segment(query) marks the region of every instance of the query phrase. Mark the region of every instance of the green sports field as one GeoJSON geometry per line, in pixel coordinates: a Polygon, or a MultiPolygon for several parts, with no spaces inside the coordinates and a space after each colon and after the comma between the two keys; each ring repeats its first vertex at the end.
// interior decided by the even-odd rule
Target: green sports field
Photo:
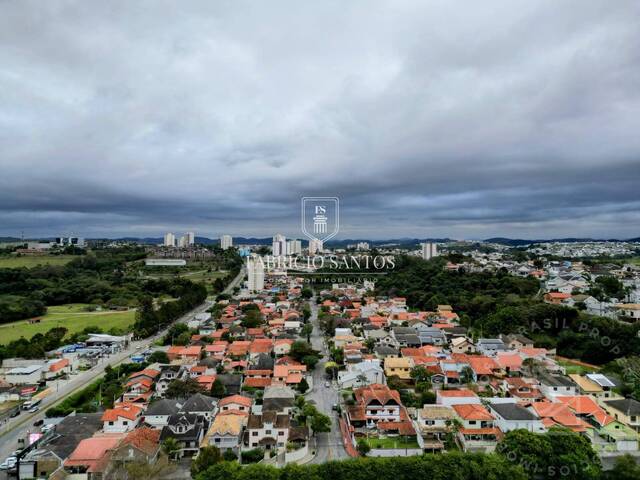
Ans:
{"type": "Polygon", "coordinates": [[[21,268],[19,267],[32,268],[41,265],[64,265],[79,256],[67,255],[59,255],[51,256],[47,255],[43,256],[12,256],[0,256],[0,268],[21,268]]]}
{"type": "Polygon", "coordinates": [[[4,344],[22,337],[29,338],[38,333],[45,333],[52,328],[59,326],[63,326],[67,328],[70,334],[80,331],[89,326],[98,326],[105,332],[114,327],[126,330],[133,325],[135,318],[135,309],[123,312],[117,311],[87,312],[83,310],[86,304],[69,304],[49,307],[47,313],[39,323],[31,323],[27,320],[23,320],[0,325],[0,344],[4,344]]]}

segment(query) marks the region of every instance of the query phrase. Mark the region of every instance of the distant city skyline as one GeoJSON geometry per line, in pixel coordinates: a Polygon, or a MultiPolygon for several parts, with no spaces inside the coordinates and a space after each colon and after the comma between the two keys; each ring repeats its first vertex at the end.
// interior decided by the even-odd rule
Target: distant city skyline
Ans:
{"type": "Polygon", "coordinates": [[[640,2],[588,0],[499,1],[459,3],[429,1],[329,3],[267,2],[253,4],[209,2],[165,3],[141,2],[4,2],[0,3],[0,236],[77,235],[87,237],[157,236],[194,230],[203,235],[272,236],[279,230],[288,237],[299,237],[299,203],[302,196],[335,196],[340,198],[340,238],[437,237],[468,238],[638,237],[640,221],[640,99],[638,58],[640,2]]]}

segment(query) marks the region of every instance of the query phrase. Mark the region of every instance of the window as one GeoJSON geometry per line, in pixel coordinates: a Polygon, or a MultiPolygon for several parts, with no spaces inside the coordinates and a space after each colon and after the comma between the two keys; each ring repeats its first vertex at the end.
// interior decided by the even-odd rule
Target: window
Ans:
{"type": "Polygon", "coordinates": [[[128,425],[128,421],[123,421],[123,425],[127,426],[128,425]]]}
{"type": "Polygon", "coordinates": [[[475,425],[476,423],[476,421],[474,420],[469,420],[468,424],[469,423],[471,425],[475,425]]]}
{"type": "Polygon", "coordinates": [[[271,433],[271,430],[265,430],[265,434],[268,435],[272,434],[271,433]]]}
{"type": "Polygon", "coordinates": [[[258,436],[258,432],[257,431],[253,431],[255,432],[252,432],[252,436],[258,436]]]}
{"type": "Polygon", "coordinates": [[[216,443],[220,443],[220,438],[215,438],[214,441],[216,443]]]}
{"type": "Polygon", "coordinates": [[[284,436],[285,434],[285,432],[283,431],[279,431],[278,434],[280,436],[284,436]]]}
{"type": "Polygon", "coordinates": [[[114,423],[113,421],[109,421],[108,423],[111,427],[112,425],[113,427],[114,423]]]}

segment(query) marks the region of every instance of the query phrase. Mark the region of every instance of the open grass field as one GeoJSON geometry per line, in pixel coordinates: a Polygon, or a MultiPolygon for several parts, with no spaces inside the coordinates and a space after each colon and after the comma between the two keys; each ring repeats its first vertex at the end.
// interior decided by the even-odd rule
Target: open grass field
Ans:
{"type": "Polygon", "coordinates": [[[51,256],[47,255],[45,256],[0,256],[0,268],[21,268],[19,267],[32,268],[41,265],[64,265],[73,259],[79,257],[71,255],[59,255],[51,256]]]}
{"type": "Polygon", "coordinates": [[[89,326],[99,326],[104,332],[114,327],[126,330],[132,326],[135,320],[135,309],[123,312],[117,311],[84,312],[85,304],[69,304],[49,307],[47,313],[40,322],[31,324],[26,320],[19,321],[0,325],[0,344],[4,344],[22,337],[29,338],[38,333],[45,333],[52,328],[59,326],[63,326],[67,328],[70,334],[80,331],[89,326]]]}
{"type": "MultiPolygon", "coordinates": [[[[206,270],[186,270],[178,274],[181,278],[185,278],[197,283],[204,283],[208,291],[212,291],[211,285],[216,279],[225,277],[228,273],[227,271],[214,271],[210,272],[206,270]]],[[[154,272],[146,275],[147,278],[159,279],[166,278],[172,278],[177,275],[174,273],[158,273],[154,272]]]]}

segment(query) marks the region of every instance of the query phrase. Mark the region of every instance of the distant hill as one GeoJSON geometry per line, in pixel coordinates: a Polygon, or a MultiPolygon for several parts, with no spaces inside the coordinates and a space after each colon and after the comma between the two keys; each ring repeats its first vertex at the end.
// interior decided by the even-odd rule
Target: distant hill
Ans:
{"type": "Polygon", "coordinates": [[[513,239],[502,237],[495,237],[493,238],[485,239],[484,242],[491,243],[495,243],[510,246],[521,246],[535,243],[556,242],[572,243],[583,242],[615,242],[619,241],[636,242],[640,242],[640,237],[626,240],[614,239],[604,239],[582,238],[577,238],[571,237],[567,238],[545,239],[513,239]]]}

